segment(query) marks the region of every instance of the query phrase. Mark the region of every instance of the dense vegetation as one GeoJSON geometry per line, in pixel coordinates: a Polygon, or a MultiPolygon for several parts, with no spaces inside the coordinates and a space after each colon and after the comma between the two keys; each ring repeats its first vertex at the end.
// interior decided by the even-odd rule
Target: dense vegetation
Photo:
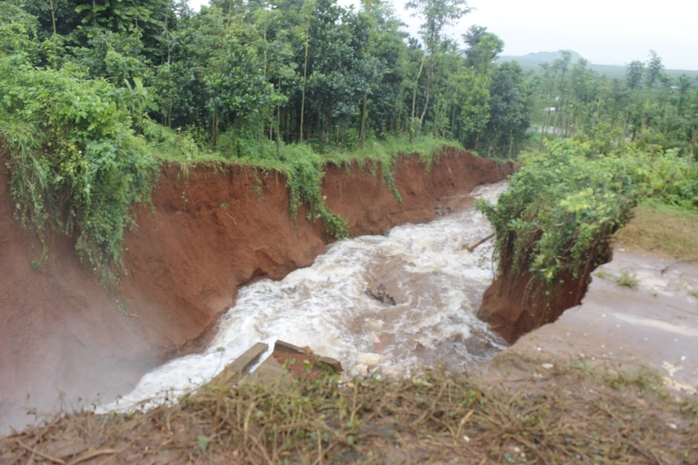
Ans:
{"type": "Polygon", "coordinates": [[[506,256],[507,262],[501,261],[500,266],[526,267],[537,278],[553,285],[567,272],[576,277],[591,271],[599,264],[594,261],[607,256],[612,235],[631,219],[634,207],[644,198],[653,197],[663,202],[698,210],[698,164],[680,155],[678,149],[655,153],[638,149],[636,144],[623,143],[606,152],[599,152],[595,144],[571,139],[547,142],[544,151],[530,153],[521,157],[522,169],[512,176],[510,189],[501,196],[497,207],[482,201],[479,206],[495,227],[497,234],[496,248],[500,256],[506,256]]]}
{"type": "Polygon", "coordinates": [[[660,58],[652,51],[647,64],[635,60],[629,64],[625,80],[611,79],[589,69],[586,61],[581,59],[571,66],[569,52],[562,51],[561,58],[541,67],[541,72],[530,77],[539,82],[537,100],[536,132],[528,142],[530,152],[520,157],[522,169],[512,177],[510,190],[503,195],[497,207],[483,203],[480,207],[497,229],[497,252],[508,260],[500,262],[500,266],[526,267],[536,277],[552,285],[567,272],[576,277],[598,265],[594,261],[607,255],[612,235],[628,222],[636,205],[648,198],[685,209],[698,210],[698,95],[696,82],[683,75],[675,80],[664,73],[660,58]]]}
{"type": "Polygon", "coordinates": [[[399,200],[390,171],[400,152],[421,151],[428,159],[449,137],[470,146],[483,139],[493,151],[499,143],[519,143],[529,121],[524,117],[512,122],[515,126],[484,130],[490,117],[490,86],[496,80],[520,87],[511,95],[522,102],[527,94],[521,69],[494,68],[491,63],[502,42],[482,28],[471,31],[467,55],[442,34],[442,28],[468,11],[463,0],[415,2],[412,6],[424,21],[422,43],[400,31],[400,24],[382,2],[365,2],[360,12],[340,7],[332,0],[285,1],[272,3],[216,1],[196,14],[185,3],[161,0],[108,2],[69,0],[11,0],[0,3],[0,139],[8,156],[16,207],[24,223],[37,229],[43,241],[49,232],[75,234],[79,254],[104,282],[114,282],[120,273],[123,228],[131,223],[131,204],[147,200],[163,157],[184,162],[229,160],[282,171],[287,174],[294,215],[302,201],[309,205],[309,215],[324,219],[330,233],[341,238],[347,231],[343,221],[324,206],[319,188],[325,163],[370,160],[381,167],[386,182],[399,200]]]}
{"type": "MultiPolygon", "coordinates": [[[[610,79],[590,70],[584,59],[572,64],[568,53],[535,73],[525,73],[517,63],[494,64],[504,43],[484,27],[473,26],[457,41],[444,34],[444,28],[470,11],[465,0],[414,0],[408,4],[422,25],[418,39],[405,33],[388,4],[380,0],[363,0],[359,9],[340,7],[335,0],[211,1],[211,6],[194,13],[182,0],[108,1],[64,0],[8,0],[0,3],[0,139],[7,154],[18,215],[41,234],[58,232],[76,235],[78,254],[106,282],[116,282],[120,273],[123,229],[131,223],[131,204],[148,200],[162,158],[192,163],[204,160],[229,160],[277,170],[287,174],[294,215],[303,201],[310,207],[309,214],[324,220],[330,233],[340,238],[347,233],[344,221],[324,206],[319,188],[325,164],[357,159],[381,166],[385,180],[399,200],[390,171],[399,153],[419,151],[429,158],[447,140],[488,156],[515,158],[521,150],[541,152],[524,158],[524,170],[509,196],[531,204],[543,194],[549,199],[571,189],[592,189],[591,197],[605,196],[610,185],[624,205],[634,205],[636,192],[623,182],[622,168],[637,162],[638,170],[680,163],[684,170],[667,169],[661,176],[631,175],[632,183],[660,183],[649,190],[662,191],[673,203],[695,204],[695,157],[698,152],[698,84],[689,77],[669,78],[655,53],[647,63],[631,62],[625,79],[610,79]],[[579,171],[578,179],[560,180],[559,187],[519,193],[529,170],[550,170],[533,177],[556,182],[573,169],[579,171]],[[543,140],[574,136],[579,146],[553,145],[547,150],[543,140]],[[654,160],[649,165],[638,162],[637,157],[654,160]],[[683,176],[680,183],[664,176],[683,176]]],[[[502,217],[493,222],[532,238],[540,235],[515,222],[543,210],[522,204],[500,209],[502,217]]],[[[606,216],[579,214],[573,229],[606,216]]],[[[547,278],[554,253],[541,259],[541,271],[547,278]]],[[[562,233],[553,242],[580,236],[576,229],[562,233]]],[[[620,224],[628,213],[624,211],[610,222],[620,224]]],[[[584,241],[571,253],[583,254],[584,241]]]]}

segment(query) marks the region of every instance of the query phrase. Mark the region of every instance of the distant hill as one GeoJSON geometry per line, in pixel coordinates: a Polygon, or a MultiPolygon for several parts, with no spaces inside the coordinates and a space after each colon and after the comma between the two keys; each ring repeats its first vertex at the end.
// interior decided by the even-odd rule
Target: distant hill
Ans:
{"type": "MultiPolygon", "coordinates": [[[[557,59],[562,57],[563,50],[562,50],[551,52],[535,52],[520,56],[501,56],[498,58],[498,62],[511,61],[516,61],[524,67],[524,65],[536,66],[545,63],[550,63],[557,59]]],[[[564,50],[571,53],[572,64],[576,62],[581,58],[584,58],[578,53],[571,50],[564,50]]]]}
{"type": "MultiPolygon", "coordinates": [[[[554,52],[535,52],[520,56],[509,56],[505,55],[498,57],[497,63],[512,61],[518,62],[524,70],[536,71],[540,70],[540,65],[544,63],[551,63],[562,56],[562,51],[556,51],[554,52]]],[[[625,66],[613,65],[602,65],[589,63],[589,68],[611,78],[624,78],[626,70],[625,66]]],[[[690,70],[681,70],[665,69],[666,73],[673,77],[677,77],[683,74],[694,78],[698,78],[698,71],[690,70]]],[[[571,50],[566,50],[571,53],[572,63],[576,63],[579,59],[584,58],[578,53],[571,50]]]]}

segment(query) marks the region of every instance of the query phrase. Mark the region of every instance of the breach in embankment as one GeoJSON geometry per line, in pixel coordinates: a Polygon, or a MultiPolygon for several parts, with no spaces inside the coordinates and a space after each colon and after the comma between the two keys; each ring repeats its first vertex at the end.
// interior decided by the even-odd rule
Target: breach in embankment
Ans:
{"type": "Polygon", "coordinates": [[[152,204],[136,207],[134,219],[138,227],[124,234],[123,272],[118,289],[98,283],[98,274],[86,268],[75,253],[75,237],[47,231],[42,240],[29,229],[24,229],[14,215],[16,206],[11,191],[11,174],[4,162],[12,164],[9,151],[4,151],[1,169],[0,210],[2,298],[0,407],[3,424],[25,425],[23,407],[37,407],[45,412],[55,406],[60,393],[67,406],[102,393],[108,398],[129,390],[143,373],[168,358],[200,349],[220,315],[234,303],[238,287],[262,277],[278,279],[297,268],[307,266],[322,252],[338,226],[330,221],[338,218],[348,234],[382,234],[395,225],[407,222],[424,222],[435,218],[434,207],[440,197],[468,192],[477,185],[502,180],[513,171],[513,165],[486,160],[447,147],[433,157],[400,156],[389,174],[381,164],[369,161],[329,164],[317,182],[318,198],[325,199],[321,204],[297,203],[298,215],[289,214],[298,200],[286,173],[224,163],[197,165],[163,164],[152,197],[152,204]]]}

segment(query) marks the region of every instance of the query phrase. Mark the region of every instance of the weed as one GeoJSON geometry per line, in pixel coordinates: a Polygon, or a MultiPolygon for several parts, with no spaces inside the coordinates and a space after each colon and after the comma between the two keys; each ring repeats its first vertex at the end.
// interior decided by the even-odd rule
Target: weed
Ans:
{"type": "Polygon", "coordinates": [[[41,260],[33,259],[32,258],[31,265],[32,270],[37,271],[38,271],[42,270],[43,266],[43,262],[41,260]]]}
{"type": "Polygon", "coordinates": [[[115,302],[121,314],[125,316],[130,316],[130,312],[127,303],[119,299],[115,299],[115,302]]]}
{"type": "Polygon", "coordinates": [[[617,389],[625,388],[633,386],[639,389],[641,393],[656,392],[661,392],[663,384],[662,375],[657,371],[646,368],[642,368],[632,372],[625,371],[609,372],[603,373],[604,381],[609,385],[617,389]]]}
{"type": "Polygon", "coordinates": [[[264,201],[264,197],[262,191],[261,184],[257,183],[252,186],[252,190],[256,197],[259,203],[263,203],[264,201]]]}
{"type": "Polygon", "coordinates": [[[635,290],[639,287],[639,281],[636,274],[630,274],[627,270],[622,270],[619,276],[615,278],[615,281],[618,286],[624,287],[635,290]]]}

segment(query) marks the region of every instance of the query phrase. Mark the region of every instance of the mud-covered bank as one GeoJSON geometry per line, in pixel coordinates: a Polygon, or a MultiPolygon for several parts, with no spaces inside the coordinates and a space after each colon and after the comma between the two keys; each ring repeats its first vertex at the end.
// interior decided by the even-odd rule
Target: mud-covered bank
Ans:
{"type": "Polygon", "coordinates": [[[546,324],[556,321],[564,311],[581,303],[591,280],[591,274],[597,266],[609,262],[612,257],[611,247],[607,244],[594,250],[594,256],[589,258],[586,268],[576,277],[570,272],[564,272],[553,286],[549,286],[542,280],[536,279],[528,269],[529,259],[525,259],[522,266],[513,266],[513,252],[511,248],[502,252],[500,259],[505,266],[500,266],[501,272],[496,276],[495,280],[484,294],[482,304],[478,313],[479,318],[491,324],[493,329],[511,344],[517,341],[521,336],[546,324]]]}
{"type": "MultiPolygon", "coordinates": [[[[9,192],[7,171],[3,162],[0,170],[0,316],[0,425],[25,423],[22,406],[36,406],[45,411],[55,406],[59,393],[65,393],[64,402],[71,407],[78,398],[90,399],[99,392],[111,396],[128,391],[143,373],[169,357],[197,349],[220,314],[234,302],[238,286],[262,277],[279,278],[296,268],[309,265],[329,241],[322,223],[307,220],[302,210],[296,220],[289,217],[289,199],[284,177],[275,172],[265,174],[238,165],[193,167],[184,172],[177,166],[164,166],[153,199],[153,207],[138,207],[138,229],[126,235],[126,275],[122,293],[111,297],[76,260],[71,239],[52,238],[53,259],[38,270],[35,261],[41,254],[37,240],[13,218],[13,203],[9,192]]],[[[404,202],[398,204],[384,183],[378,167],[329,167],[322,185],[328,206],[347,220],[351,234],[383,233],[398,223],[427,221],[435,218],[434,207],[440,197],[470,191],[475,185],[501,180],[513,171],[513,166],[447,150],[440,162],[426,169],[415,156],[404,158],[395,169],[395,182],[404,202]]]]}

